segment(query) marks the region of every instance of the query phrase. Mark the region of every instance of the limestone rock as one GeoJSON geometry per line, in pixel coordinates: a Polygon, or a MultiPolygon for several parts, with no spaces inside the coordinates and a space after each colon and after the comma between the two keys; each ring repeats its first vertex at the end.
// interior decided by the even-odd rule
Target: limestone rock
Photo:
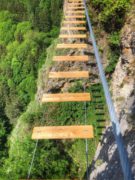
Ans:
{"type": "MultiPolygon", "coordinates": [[[[131,162],[133,174],[134,174],[134,180],[135,178],[135,122],[135,52],[135,35],[134,31],[135,23],[135,15],[132,14],[132,16],[129,16],[125,25],[123,28],[121,35],[121,55],[118,62],[114,73],[112,79],[111,90],[115,108],[120,124],[125,144],[127,148],[128,154],[131,162]]],[[[120,163],[119,156],[116,143],[113,134],[111,126],[107,127],[104,134],[100,145],[98,146],[96,154],[90,170],[90,180],[116,180],[116,179],[120,180],[124,179],[120,163]],[[96,163],[99,159],[101,163],[99,167],[96,166],[96,163]]]]}

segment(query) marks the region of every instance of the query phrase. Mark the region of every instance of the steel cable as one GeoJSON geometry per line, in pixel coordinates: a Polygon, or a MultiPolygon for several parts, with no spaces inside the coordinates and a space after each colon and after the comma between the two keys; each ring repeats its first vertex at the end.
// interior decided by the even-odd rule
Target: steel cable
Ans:
{"type": "Polygon", "coordinates": [[[113,134],[114,134],[117,145],[120,158],[120,160],[125,180],[133,180],[133,176],[130,163],[128,158],[128,154],[124,144],[124,141],[121,132],[120,126],[115,110],[112,99],[110,94],[109,89],[105,75],[99,54],[95,38],[92,27],[90,19],[87,8],[86,4],[86,0],[83,0],[84,3],[86,16],[89,30],[90,34],[90,35],[94,49],[95,56],[99,72],[100,77],[103,87],[106,100],[109,112],[111,123],[112,121],[113,134]]]}

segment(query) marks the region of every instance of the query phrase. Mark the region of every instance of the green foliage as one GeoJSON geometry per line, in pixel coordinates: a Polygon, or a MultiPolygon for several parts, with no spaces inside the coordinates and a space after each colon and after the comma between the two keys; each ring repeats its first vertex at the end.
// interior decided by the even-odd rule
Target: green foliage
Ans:
{"type": "Polygon", "coordinates": [[[0,22],[4,22],[10,20],[8,19],[13,19],[14,15],[12,14],[8,11],[1,11],[0,14],[0,22]]]}
{"type": "Polygon", "coordinates": [[[12,16],[9,12],[5,11],[4,12],[0,12],[0,35],[1,33],[0,40],[0,44],[5,45],[6,45],[11,41],[13,40],[13,35],[16,28],[16,25],[14,24],[12,16]]]}
{"type": "Polygon", "coordinates": [[[119,54],[116,53],[112,51],[111,50],[108,57],[109,63],[105,70],[106,76],[108,74],[110,77],[114,71],[119,58],[119,54]]]}
{"type": "Polygon", "coordinates": [[[6,178],[8,179],[9,178],[12,180],[16,180],[20,177],[26,177],[26,176],[28,169],[29,164],[32,157],[32,153],[35,143],[30,140],[30,136],[28,139],[28,136],[25,136],[21,141],[19,140],[14,142],[17,146],[18,148],[14,152],[12,151],[8,152],[12,154],[10,154],[10,158],[5,161],[5,166],[3,168],[4,173],[6,178]],[[19,163],[14,163],[17,162],[19,163]]]}
{"type": "MultiPolygon", "coordinates": [[[[46,50],[53,40],[58,35],[61,15],[61,8],[63,1],[61,0],[53,2],[53,5],[57,7],[56,12],[52,12],[52,5],[50,0],[38,0],[34,1],[26,0],[11,0],[13,1],[5,0],[0,0],[0,5],[0,73],[0,130],[0,179],[5,180],[9,179],[14,180],[21,176],[25,178],[27,173],[32,154],[31,153],[35,144],[30,140],[30,135],[24,138],[11,142],[9,146],[7,146],[7,139],[11,132],[12,124],[15,126],[17,122],[17,118],[24,112],[28,105],[34,98],[36,90],[36,80],[38,75],[38,71],[42,66],[45,60],[46,56],[46,50]],[[52,13],[59,17],[55,17],[56,22],[51,21],[52,13]],[[15,151],[12,151],[11,144],[17,148],[15,151]]],[[[26,120],[28,124],[32,124],[32,122],[38,122],[41,117],[43,116],[42,112],[34,112],[28,114],[26,120]]],[[[61,161],[61,167],[57,169],[58,174],[68,169],[65,162],[64,157],[61,161]],[[67,168],[64,170],[65,166],[67,168]]],[[[36,172],[34,174],[40,177],[42,176],[44,161],[39,162],[38,170],[41,164],[41,170],[38,175],[37,169],[33,170],[36,172]]],[[[40,161],[42,158],[44,148],[39,156],[41,156],[40,161]]],[[[22,129],[25,127],[23,125],[22,129]]]]}
{"type": "MultiPolygon", "coordinates": [[[[1,102],[0,107],[0,168],[1,170],[3,163],[4,165],[5,156],[6,158],[8,154],[7,151],[7,143],[8,133],[10,133],[11,129],[11,124],[10,126],[9,121],[3,110],[4,106],[4,104],[3,106],[1,102]]],[[[2,97],[1,98],[2,100],[2,97]]]]}
{"type": "Polygon", "coordinates": [[[51,31],[46,33],[32,30],[32,24],[28,21],[24,21],[16,24],[13,20],[12,15],[6,11],[2,11],[0,15],[0,19],[3,20],[0,24],[0,30],[4,35],[0,38],[1,46],[1,52],[2,50],[1,57],[0,65],[1,73],[1,84],[4,91],[6,101],[7,101],[5,110],[11,122],[15,122],[15,120],[25,108],[29,102],[33,99],[36,91],[36,80],[39,67],[41,67],[45,59],[46,55],[45,49],[51,44],[52,40],[58,35],[58,28],[54,27],[51,31]]]}
{"type": "Polygon", "coordinates": [[[109,32],[117,30],[121,28],[123,24],[124,20],[124,17],[126,12],[129,8],[130,2],[130,0],[115,0],[117,1],[111,0],[91,0],[93,7],[97,10],[99,14],[98,15],[98,19],[104,27],[106,31],[110,31],[109,32]]]}
{"type": "Polygon", "coordinates": [[[11,12],[16,14],[16,19],[15,17],[16,21],[24,20],[22,21],[29,20],[32,25],[35,28],[33,29],[37,29],[41,31],[47,32],[51,30],[52,30],[53,27],[59,27],[62,11],[63,0],[56,0],[58,1],[52,0],[33,0],[35,1],[27,0],[11,0],[13,1],[6,0],[2,0],[2,2],[0,2],[0,10],[8,10],[11,12]]]}
{"type": "Polygon", "coordinates": [[[110,34],[109,39],[109,44],[111,48],[112,49],[116,50],[117,48],[119,51],[120,45],[120,33],[118,32],[114,32],[110,34]]]}
{"type": "Polygon", "coordinates": [[[23,22],[18,24],[16,28],[16,30],[14,36],[15,34],[15,39],[20,42],[23,41],[23,37],[25,34],[26,32],[27,34],[27,31],[31,30],[31,25],[29,21],[25,21],[23,22]]]}
{"type": "Polygon", "coordinates": [[[111,77],[111,75],[114,71],[120,55],[120,34],[119,32],[115,32],[111,34],[108,39],[109,40],[108,43],[109,41],[110,51],[108,57],[109,63],[105,70],[105,73],[110,75],[111,77]]]}

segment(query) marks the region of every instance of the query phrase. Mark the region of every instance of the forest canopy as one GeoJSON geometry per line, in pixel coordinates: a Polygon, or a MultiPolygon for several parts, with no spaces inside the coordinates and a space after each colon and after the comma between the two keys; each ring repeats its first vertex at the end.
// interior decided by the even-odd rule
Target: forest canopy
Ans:
{"type": "MultiPolygon", "coordinates": [[[[14,128],[17,122],[18,117],[26,110],[28,104],[34,99],[37,87],[37,81],[38,71],[42,66],[45,61],[46,57],[46,50],[59,33],[59,27],[61,22],[62,12],[63,0],[33,0],[35,1],[27,0],[1,0],[0,3],[0,179],[7,179],[4,166],[6,159],[9,155],[8,148],[9,148],[7,139],[14,128]]],[[[19,171],[14,174],[15,175],[11,174],[11,177],[15,180],[17,175],[19,171]]],[[[25,167],[24,169],[26,174],[25,167]]],[[[19,170],[19,164],[18,167],[19,170]]]]}

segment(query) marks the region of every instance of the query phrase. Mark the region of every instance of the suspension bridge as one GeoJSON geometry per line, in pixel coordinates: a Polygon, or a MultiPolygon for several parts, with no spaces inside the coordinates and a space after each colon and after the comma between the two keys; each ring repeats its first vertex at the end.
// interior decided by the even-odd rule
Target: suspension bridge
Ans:
{"type": "MultiPolygon", "coordinates": [[[[64,20],[63,20],[59,37],[64,43],[57,44],[56,50],[69,49],[73,49],[80,52],[80,55],[70,55],[54,56],[53,59],[54,63],[60,62],[58,63],[67,62],[79,62],[84,64],[90,61],[90,57],[84,53],[86,49],[89,52],[89,45],[86,40],[90,40],[93,46],[95,58],[98,68],[100,77],[104,91],[105,96],[113,129],[114,136],[117,144],[121,164],[125,180],[133,180],[133,178],[127,152],[124,143],[123,138],[121,134],[120,126],[118,121],[110,94],[106,79],[99,54],[91,24],[90,19],[88,13],[86,2],[85,0],[65,0],[64,7],[64,20]],[[68,40],[72,43],[65,43],[64,40],[68,40]],[[71,41],[75,39],[79,41],[71,41]],[[87,30],[88,26],[89,36],[87,30]]],[[[77,124],[70,126],[44,126],[34,127],[32,134],[32,139],[37,141],[34,150],[32,159],[28,173],[27,179],[31,179],[31,173],[32,167],[34,163],[34,159],[39,140],[52,139],[86,139],[86,150],[87,172],[87,180],[89,179],[88,164],[88,160],[87,156],[88,152],[88,147],[87,140],[93,138],[94,138],[94,129],[92,125],[88,125],[86,119],[85,120],[84,125],[77,125],[77,124]]],[[[85,92],[86,88],[84,87],[84,92],[68,93],[70,92],[62,93],[54,93],[56,94],[48,93],[42,95],[41,103],[47,103],[51,102],[53,103],[60,102],[58,103],[67,102],[84,102],[84,104],[92,100],[91,93],[85,92]]],[[[78,71],[53,71],[49,72],[49,78],[52,79],[69,78],[80,79],[89,79],[89,71],[84,70],[78,71]]]]}

